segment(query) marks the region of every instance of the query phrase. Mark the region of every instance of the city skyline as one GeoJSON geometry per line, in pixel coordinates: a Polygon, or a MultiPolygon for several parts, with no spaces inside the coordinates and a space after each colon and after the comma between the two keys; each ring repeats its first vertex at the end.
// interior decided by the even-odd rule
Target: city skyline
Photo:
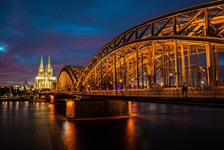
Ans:
{"type": "Polygon", "coordinates": [[[53,1],[55,2],[39,0],[37,1],[19,0],[15,2],[12,0],[4,0],[0,2],[0,16],[1,20],[0,37],[0,85],[23,84],[26,80],[29,84],[33,84],[34,79],[37,74],[41,56],[43,56],[44,64],[46,64],[47,57],[51,56],[51,63],[54,70],[54,76],[58,76],[59,73],[63,66],[67,65],[76,66],[86,66],[91,59],[100,49],[114,38],[120,34],[135,26],[152,19],[169,13],[190,7],[212,1],[213,0],[192,0],[180,2],[178,0],[174,0],[168,3],[163,0],[154,1],[152,2],[144,0],[129,0],[108,2],[101,0],[84,2],[82,1],[68,1],[61,3],[63,1],[53,1]]]}

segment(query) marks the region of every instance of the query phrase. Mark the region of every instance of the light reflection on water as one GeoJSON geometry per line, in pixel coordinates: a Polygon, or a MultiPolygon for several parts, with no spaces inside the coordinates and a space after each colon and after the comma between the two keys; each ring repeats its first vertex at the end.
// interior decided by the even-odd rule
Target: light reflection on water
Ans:
{"type": "Polygon", "coordinates": [[[124,135],[126,143],[125,147],[128,149],[130,149],[136,147],[136,143],[134,142],[136,142],[135,135],[135,127],[133,119],[129,118],[127,121],[127,125],[125,129],[126,129],[125,132],[125,137],[124,135]]]}
{"type": "Polygon", "coordinates": [[[208,148],[215,149],[216,146],[220,146],[224,137],[224,109],[207,108],[188,106],[159,104],[136,102],[132,103],[132,115],[129,117],[114,117],[106,119],[95,119],[67,120],[59,110],[63,105],[57,104],[22,102],[0,102],[0,141],[1,149],[28,149],[37,150],[41,149],[54,150],[56,149],[61,150],[105,149],[122,150],[134,150],[138,149],[142,150],[151,149],[195,149],[208,148]],[[204,145],[196,146],[195,141],[204,143],[204,145]]]}
{"type": "Polygon", "coordinates": [[[75,143],[77,142],[77,136],[76,138],[77,134],[76,127],[74,123],[70,123],[67,121],[65,122],[64,123],[63,128],[62,132],[63,130],[63,136],[62,138],[64,142],[63,143],[66,149],[70,150],[74,149],[74,146],[79,143],[75,143]]]}

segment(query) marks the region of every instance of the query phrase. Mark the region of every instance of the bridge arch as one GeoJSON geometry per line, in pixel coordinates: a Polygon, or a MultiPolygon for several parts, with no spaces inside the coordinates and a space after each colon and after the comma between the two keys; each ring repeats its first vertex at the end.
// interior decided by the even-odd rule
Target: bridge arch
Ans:
{"type": "Polygon", "coordinates": [[[155,87],[158,85],[162,87],[178,87],[186,84],[189,86],[200,86],[203,84],[207,86],[216,86],[220,85],[220,68],[218,58],[218,54],[224,50],[224,6],[223,1],[216,1],[214,2],[206,3],[182,10],[176,11],[145,22],[126,31],[113,39],[97,52],[90,61],[83,71],[84,73],[76,79],[82,81],[82,85],[91,90],[135,89],[150,88],[155,87]]]}
{"type": "Polygon", "coordinates": [[[64,66],[61,70],[59,74],[57,85],[57,89],[63,91],[79,91],[81,90],[78,88],[82,87],[79,85],[82,85],[82,81],[80,77],[83,76],[84,71],[85,67],[81,66],[64,66]]]}

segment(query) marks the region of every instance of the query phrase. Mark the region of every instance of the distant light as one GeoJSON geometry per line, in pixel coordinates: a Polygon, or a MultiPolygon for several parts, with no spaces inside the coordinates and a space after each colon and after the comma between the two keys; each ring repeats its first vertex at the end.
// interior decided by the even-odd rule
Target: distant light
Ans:
{"type": "Polygon", "coordinates": [[[5,52],[6,50],[4,46],[0,46],[0,52],[5,52]]]}

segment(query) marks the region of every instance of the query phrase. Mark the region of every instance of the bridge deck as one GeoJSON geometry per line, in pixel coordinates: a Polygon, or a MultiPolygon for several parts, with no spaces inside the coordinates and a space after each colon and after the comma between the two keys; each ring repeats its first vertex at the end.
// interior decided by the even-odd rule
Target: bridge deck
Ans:
{"type": "Polygon", "coordinates": [[[154,96],[120,96],[102,95],[93,95],[87,94],[89,95],[83,94],[81,95],[86,96],[87,96],[91,98],[105,99],[122,100],[135,101],[140,102],[138,101],[145,102],[156,103],[175,104],[193,105],[204,106],[220,107],[224,108],[224,96],[222,96],[214,98],[206,96],[189,97],[183,96],[176,97],[160,96],[162,97],[154,96]]]}

